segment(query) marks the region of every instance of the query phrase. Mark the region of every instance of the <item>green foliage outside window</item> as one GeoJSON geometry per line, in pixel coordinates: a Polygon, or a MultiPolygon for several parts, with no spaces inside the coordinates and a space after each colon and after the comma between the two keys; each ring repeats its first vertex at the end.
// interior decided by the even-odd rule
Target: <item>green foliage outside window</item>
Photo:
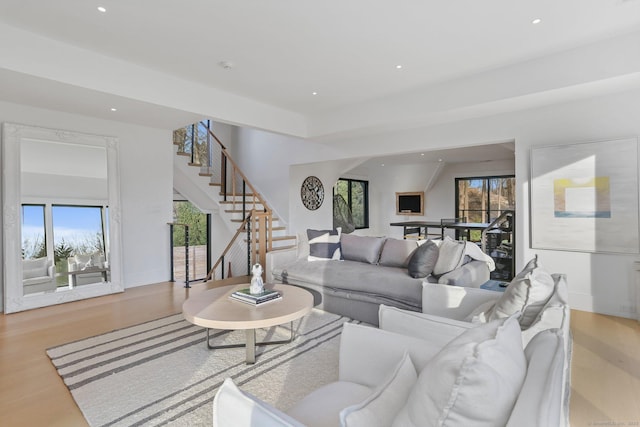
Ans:
{"type": "MultiPolygon", "coordinates": [[[[189,246],[203,245],[207,245],[207,225],[206,214],[203,213],[190,203],[185,201],[175,202],[173,207],[175,222],[181,224],[185,224],[189,225],[189,246]]],[[[185,228],[181,226],[174,226],[173,243],[174,246],[184,246],[185,242],[185,228]]]]}
{"type": "Polygon", "coordinates": [[[363,228],[368,228],[368,181],[348,179],[339,179],[334,188],[334,193],[342,196],[347,203],[351,211],[354,223],[356,229],[363,228]]]}

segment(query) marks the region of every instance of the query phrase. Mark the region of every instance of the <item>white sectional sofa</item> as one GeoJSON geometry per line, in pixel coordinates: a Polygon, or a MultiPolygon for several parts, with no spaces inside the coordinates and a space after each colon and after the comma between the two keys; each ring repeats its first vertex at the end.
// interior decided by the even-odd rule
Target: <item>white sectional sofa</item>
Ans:
{"type": "Polygon", "coordinates": [[[450,240],[421,242],[380,237],[344,235],[339,234],[339,246],[332,247],[329,258],[321,259],[313,256],[313,250],[304,236],[299,237],[297,248],[269,252],[267,256],[266,277],[268,282],[293,284],[309,290],[314,296],[314,305],[324,310],[376,325],[378,321],[378,308],[381,303],[413,311],[422,311],[422,285],[424,281],[456,286],[479,287],[488,280],[493,266],[491,258],[482,253],[475,244],[450,240]],[[335,257],[333,247],[339,247],[340,257],[335,257]],[[428,251],[426,245],[432,245],[428,251]]]}
{"type": "Polygon", "coordinates": [[[426,427],[439,425],[468,427],[481,426],[494,427],[505,426],[530,427],[564,426],[566,409],[563,405],[565,350],[563,332],[555,329],[539,332],[523,350],[521,332],[516,316],[466,328],[444,326],[436,320],[424,318],[420,321],[421,338],[361,325],[345,323],[341,339],[338,380],[314,391],[285,413],[240,390],[228,378],[216,395],[213,406],[214,427],[271,426],[299,426],[318,427],[341,426],[417,426],[426,427]]]}

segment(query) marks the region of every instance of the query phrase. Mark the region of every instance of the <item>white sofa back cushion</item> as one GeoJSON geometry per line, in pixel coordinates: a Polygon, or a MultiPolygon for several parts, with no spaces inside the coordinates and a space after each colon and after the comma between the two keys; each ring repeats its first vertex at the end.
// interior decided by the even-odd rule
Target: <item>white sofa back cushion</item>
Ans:
{"type": "Polygon", "coordinates": [[[502,426],[506,424],[524,380],[526,372],[526,362],[522,346],[520,326],[514,316],[504,321],[500,320],[469,329],[453,340],[428,362],[420,374],[418,380],[407,402],[394,421],[394,426],[466,426],[489,427],[502,426]],[[476,404],[485,401],[490,395],[491,407],[476,404]]]}
{"type": "Polygon", "coordinates": [[[568,403],[563,395],[563,384],[566,380],[564,372],[566,368],[563,333],[557,329],[548,329],[537,334],[526,347],[525,354],[528,362],[527,373],[525,380],[511,415],[508,427],[560,426],[566,424],[564,420],[563,409],[568,403]]]}
{"type": "Polygon", "coordinates": [[[347,407],[340,412],[340,417],[341,425],[345,427],[387,427],[391,425],[395,416],[404,405],[409,395],[417,380],[417,374],[413,364],[407,352],[405,352],[403,357],[398,365],[385,382],[380,385],[366,400],[358,404],[347,407]]]}
{"type": "Polygon", "coordinates": [[[231,379],[227,378],[215,396],[213,404],[213,423],[214,427],[220,426],[243,425],[252,425],[264,427],[303,427],[305,426],[286,414],[267,404],[249,393],[244,392],[237,388],[231,379]],[[224,407],[224,411],[219,409],[224,407]]]}
{"type": "Polygon", "coordinates": [[[523,313],[520,322],[522,328],[527,328],[534,322],[553,293],[555,286],[555,282],[551,274],[540,268],[537,263],[537,258],[533,258],[527,265],[510,283],[503,294],[490,311],[486,313],[487,320],[495,320],[499,318],[507,317],[517,312],[523,313]]]}

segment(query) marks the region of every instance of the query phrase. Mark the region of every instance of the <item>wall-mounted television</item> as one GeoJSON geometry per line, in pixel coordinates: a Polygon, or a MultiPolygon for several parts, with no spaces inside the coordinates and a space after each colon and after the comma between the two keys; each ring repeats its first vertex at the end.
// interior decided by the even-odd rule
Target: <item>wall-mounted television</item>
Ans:
{"type": "Polygon", "coordinates": [[[424,192],[396,192],[396,215],[424,215],[424,192]]]}

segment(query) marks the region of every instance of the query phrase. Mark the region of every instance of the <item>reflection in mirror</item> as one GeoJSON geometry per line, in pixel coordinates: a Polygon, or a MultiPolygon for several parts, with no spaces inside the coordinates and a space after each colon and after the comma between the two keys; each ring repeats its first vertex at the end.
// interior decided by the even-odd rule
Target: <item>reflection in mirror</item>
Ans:
{"type": "Polygon", "coordinates": [[[123,287],[120,277],[119,222],[112,217],[119,211],[117,164],[117,141],[113,138],[16,125],[5,123],[3,127],[4,195],[3,194],[5,229],[4,242],[5,264],[5,313],[121,291],[123,287]],[[20,247],[16,248],[16,241],[20,241],[20,247]]]}
{"type": "Polygon", "coordinates": [[[104,222],[108,201],[106,148],[47,141],[24,140],[21,144],[21,168],[23,281],[24,295],[45,292],[68,290],[76,286],[109,281],[104,222]],[[53,268],[53,278],[45,268],[52,264],[53,268]],[[24,203],[31,200],[42,205],[24,203]],[[63,200],[66,205],[58,205],[63,200]]]}

